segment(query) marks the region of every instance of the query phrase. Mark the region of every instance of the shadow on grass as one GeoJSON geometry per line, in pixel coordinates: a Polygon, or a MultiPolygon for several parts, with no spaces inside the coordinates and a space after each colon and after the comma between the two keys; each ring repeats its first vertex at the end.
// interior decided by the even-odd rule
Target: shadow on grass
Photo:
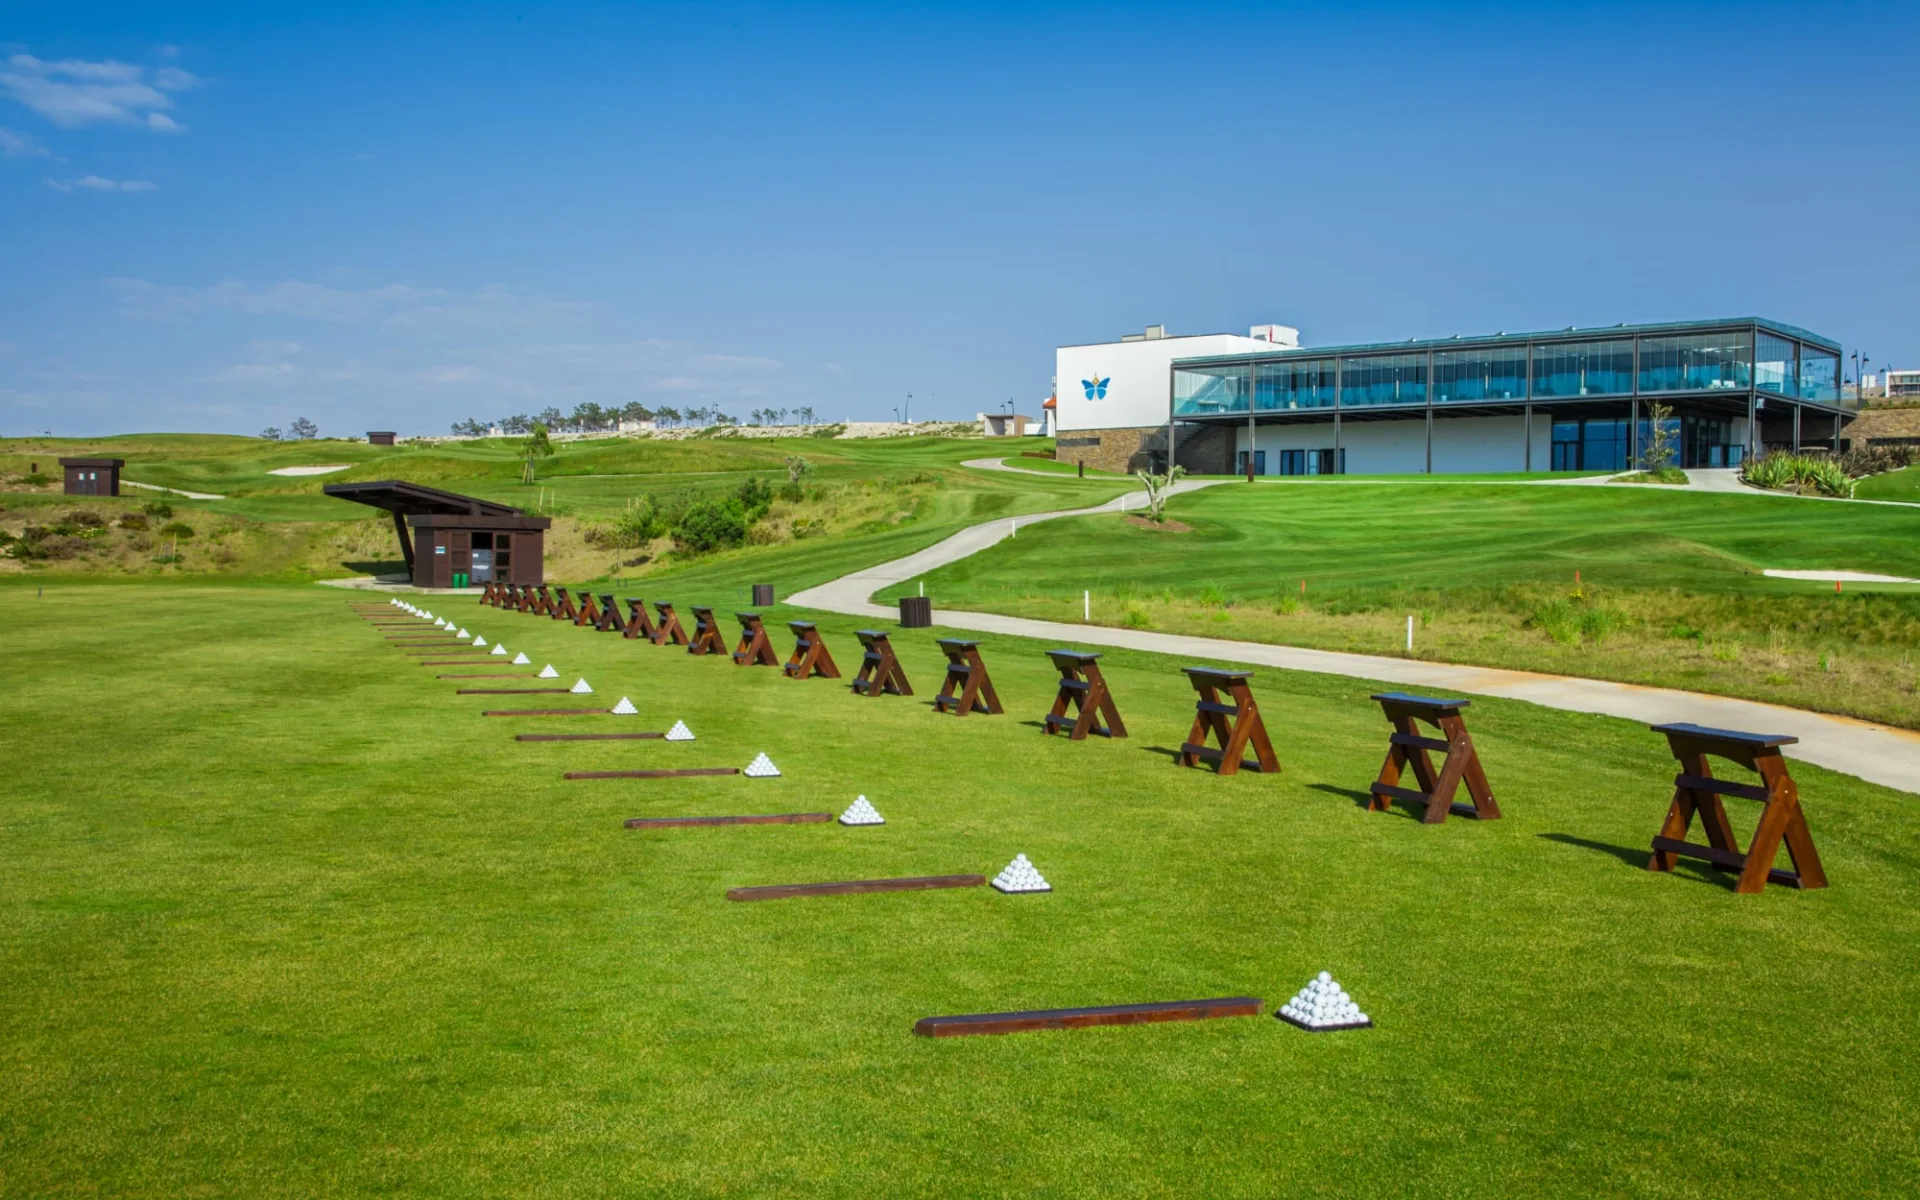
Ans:
{"type": "Polygon", "coordinates": [[[408,566],[402,559],[394,561],[344,561],[339,564],[342,568],[358,574],[380,577],[390,575],[404,577],[408,577],[408,566]]]}
{"type": "MultiPolygon", "coordinates": [[[[1357,807],[1366,808],[1371,800],[1371,794],[1365,791],[1323,783],[1307,784],[1308,789],[1348,798],[1354,802],[1357,807]]],[[[1395,803],[1386,811],[1412,819],[1417,819],[1411,806],[1395,803]]]]}
{"type": "MultiPolygon", "coordinates": [[[[1543,833],[1535,836],[1552,842],[1606,854],[1637,870],[1645,871],[1652,852],[1649,848],[1622,847],[1560,833],[1543,833]]],[[[1681,858],[1673,873],[1699,881],[1711,883],[1731,892],[1737,882],[1737,877],[1700,860],[1681,858]]]]}

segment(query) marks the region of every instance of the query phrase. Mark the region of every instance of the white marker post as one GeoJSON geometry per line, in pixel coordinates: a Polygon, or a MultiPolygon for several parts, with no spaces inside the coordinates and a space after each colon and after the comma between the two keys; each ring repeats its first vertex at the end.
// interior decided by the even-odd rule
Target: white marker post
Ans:
{"type": "Polygon", "coordinates": [[[1083,591],[1083,622],[1090,623],[1090,590],[1083,591]]]}
{"type": "Polygon", "coordinates": [[[1407,618],[1406,635],[1406,648],[1408,652],[1412,652],[1413,648],[1414,624],[1414,616],[1410,613],[1407,618]]]}

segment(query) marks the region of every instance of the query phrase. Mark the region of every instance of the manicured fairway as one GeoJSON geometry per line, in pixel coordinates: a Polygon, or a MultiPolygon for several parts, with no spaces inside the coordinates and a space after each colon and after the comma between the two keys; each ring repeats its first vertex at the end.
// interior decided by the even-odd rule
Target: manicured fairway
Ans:
{"type": "MultiPolygon", "coordinates": [[[[439,597],[434,610],[640,709],[638,718],[585,718],[608,730],[660,730],[684,718],[697,742],[517,743],[516,732],[586,732],[584,723],[492,720],[357,618],[333,588],[0,587],[11,677],[0,723],[8,770],[0,832],[0,1195],[1349,1196],[1909,1196],[1920,1171],[1920,845],[1911,798],[1802,765],[1795,772],[1833,888],[1735,898],[1720,875],[1642,871],[1674,773],[1660,740],[1635,725],[1487,700],[1467,710],[1506,819],[1423,827],[1407,813],[1366,814],[1359,801],[1384,752],[1386,727],[1363,681],[1262,671],[1255,682],[1286,773],[1225,779],[1172,766],[1193,696],[1172,661],[1118,652],[1101,660],[1133,738],[1073,744],[1038,732],[1055,680],[1038,644],[993,638],[983,646],[1006,716],[936,717],[936,629],[895,635],[916,697],[855,699],[836,681],[806,681],[439,597]],[[1262,1017],[948,1040],[912,1036],[922,1016],[1255,995],[1275,1006],[1324,968],[1359,998],[1378,1028],[1315,1037],[1262,1017]],[[982,888],[728,904],[734,886],[996,872],[1024,851],[1056,891],[1013,898],[982,888]],[[888,819],[880,828],[802,824],[625,830],[628,817],[840,811],[863,792],[888,819]],[[784,777],[565,782],[563,770],[744,765],[763,750],[784,777]]],[[[820,628],[851,677],[857,621],[820,616],[820,628]]],[[[736,597],[692,588],[662,595],[684,606],[736,597]]],[[[1743,838],[1754,807],[1730,802],[1743,838]]]]}

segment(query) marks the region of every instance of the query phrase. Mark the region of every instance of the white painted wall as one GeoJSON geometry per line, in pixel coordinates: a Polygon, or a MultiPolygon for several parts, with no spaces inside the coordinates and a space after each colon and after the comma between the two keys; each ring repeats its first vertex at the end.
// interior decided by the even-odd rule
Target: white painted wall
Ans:
{"type": "MultiPolygon", "coordinates": [[[[1092,429],[1153,427],[1166,424],[1169,413],[1172,360],[1238,353],[1267,353],[1277,348],[1272,341],[1230,334],[1216,334],[1062,347],[1056,350],[1057,430],[1062,433],[1092,429]],[[1089,398],[1085,384],[1097,378],[1108,380],[1104,398],[1089,398]]],[[[1289,327],[1273,326],[1290,334],[1289,327]]]]}
{"type": "MultiPolygon", "coordinates": [[[[1433,433],[1433,469],[1435,474],[1520,472],[1525,464],[1524,417],[1514,416],[1435,418],[1433,433]]],[[[1346,474],[1418,474],[1426,470],[1426,433],[1423,415],[1400,420],[1342,422],[1339,446],[1346,450],[1346,474]]],[[[1334,449],[1335,443],[1333,422],[1256,427],[1253,445],[1266,453],[1266,474],[1280,474],[1280,450],[1334,449]]],[[[1543,473],[1551,467],[1551,417],[1537,413],[1533,417],[1532,470],[1543,473]]],[[[1248,430],[1242,424],[1236,429],[1235,454],[1249,447],[1248,430]]]]}

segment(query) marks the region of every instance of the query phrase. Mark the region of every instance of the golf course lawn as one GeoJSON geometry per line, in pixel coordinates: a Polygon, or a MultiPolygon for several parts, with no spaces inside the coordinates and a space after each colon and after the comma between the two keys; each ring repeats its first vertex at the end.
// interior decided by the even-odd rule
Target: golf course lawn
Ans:
{"type": "MultiPolygon", "coordinates": [[[[1178,661],[1114,651],[1102,661],[1132,737],[1072,743],[1038,732],[1055,681],[1040,644],[997,637],[983,646],[1006,715],[938,717],[938,630],[895,634],[915,696],[857,699],[841,681],[805,681],[445,597],[426,604],[596,690],[594,696],[462,697],[351,610],[356,595],[325,587],[55,584],[0,587],[12,676],[0,719],[10,778],[0,808],[0,1195],[1335,1196],[1903,1196],[1920,1176],[1920,849],[1911,797],[1803,764],[1794,772],[1832,887],[1734,897],[1725,877],[1688,864],[1666,876],[1642,869],[1675,772],[1662,740],[1636,724],[1484,699],[1467,711],[1505,819],[1424,827],[1406,811],[1363,811],[1388,730],[1363,681],[1261,670],[1254,683],[1285,773],[1224,778],[1172,764],[1193,708],[1178,661]],[[1333,972],[1378,1024],[1368,1031],[1309,1036],[1270,1017],[944,1040],[911,1036],[920,1016],[1254,994],[1272,1010],[1320,969],[1333,972]],[[970,889],[730,904],[734,885],[995,871],[1025,852],[1056,889],[1033,897],[970,889]],[[864,792],[889,823],[623,830],[624,817],[840,810],[864,792]],[[764,750],[783,776],[567,783],[564,769],[743,765],[764,750]],[[698,741],[517,744],[521,730],[664,729],[681,718],[698,741]],[[482,708],[612,703],[625,694],[642,715],[537,721],[481,717],[482,708]]],[[[820,618],[845,675],[859,665],[853,619],[820,618]]],[[[740,607],[737,591],[690,584],[665,599],[740,607]]],[[[1743,839],[1758,806],[1728,802],[1743,839]]]]}
{"type": "Polygon", "coordinates": [[[1920,640],[1920,589],[1912,585],[1846,585],[1766,577],[1764,569],[1843,570],[1920,579],[1920,508],[1691,492],[1685,488],[1323,482],[1222,485],[1172,498],[1162,529],[1117,513],[1064,519],[1023,527],[1016,537],[880,594],[882,601],[924,588],[939,606],[1076,622],[1090,609],[1095,623],[1223,638],[1404,656],[1408,616],[1417,618],[1414,653],[1419,657],[1727,694],[1920,728],[1920,672],[1911,653],[1920,640]]]}

